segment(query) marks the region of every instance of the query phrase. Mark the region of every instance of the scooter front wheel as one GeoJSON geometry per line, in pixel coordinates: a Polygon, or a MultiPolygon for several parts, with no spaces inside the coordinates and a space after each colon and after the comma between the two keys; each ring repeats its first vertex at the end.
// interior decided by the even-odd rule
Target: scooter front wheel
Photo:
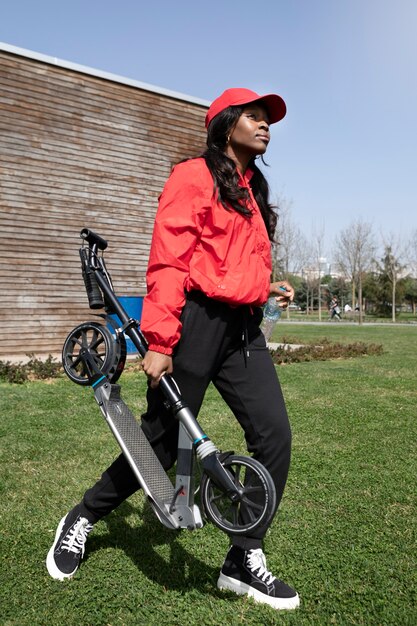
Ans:
{"type": "Polygon", "coordinates": [[[122,335],[114,339],[111,332],[104,326],[95,322],[86,322],[73,329],[65,341],[62,353],[62,361],[65,373],[73,382],[85,386],[91,384],[91,379],[95,372],[90,371],[86,361],[83,356],[86,351],[94,362],[97,371],[109,378],[110,382],[115,383],[122,373],[126,358],[126,342],[122,335]]]}
{"type": "Polygon", "coordinates": [[[263,465],[254,459],[249,457],[230,455],[222,463],[223,467],[229,472],[233,482],[237,489],[239,494],[238,498],[227,493],[221,488],[217,486],[213,479],[204,473],[201,481],[200,496],[203,508],[208,519],[223,531],[229,534],[249,534],[260,527],[270,523],[274,514],[276,506],[276,495],[274,483],[269,473],[263,465]]]}

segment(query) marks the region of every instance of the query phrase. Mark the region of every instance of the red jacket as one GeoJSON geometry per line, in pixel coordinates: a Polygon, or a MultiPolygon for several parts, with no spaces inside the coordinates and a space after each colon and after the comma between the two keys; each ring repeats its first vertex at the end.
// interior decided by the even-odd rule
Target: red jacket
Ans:
{"type": "Polygon", "coordinates": [[[248,188],[251,200],[252,217],[248,218],[233,210],[227,210],[216,200],[212,176],[203,158],[196,158],[175,166],[160,197],[154,228],[147,274],[147,293],[143,305],[141,328],[149,344],[149,349],[167,354],[171,354],[180,337],[181,325],[179,320],[185,301],[185,291],[200,290],[211,298],[229,303],[233,306],[245,304],[260,306],[268,299],[271,270],[271,254],[270,243],[264,222],[249,185],[252,172],[248,170],[239,183],[248,188]]]}

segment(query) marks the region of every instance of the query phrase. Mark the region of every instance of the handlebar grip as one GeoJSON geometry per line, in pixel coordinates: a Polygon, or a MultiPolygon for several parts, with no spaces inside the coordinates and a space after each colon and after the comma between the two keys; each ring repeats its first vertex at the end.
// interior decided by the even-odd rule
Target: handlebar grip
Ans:
{"type": "Polygon", "coordinates": [[[104,302],[103,297],[96,280],[93,270],[89,269],[87,259],[87,251],[84,249],[80,249],[80,254],[82,266],[82,274],[86,290],[90,308],[93,309],[97,309],[104,308],[104,302]]]}
{"type": "Polygon", "coordinates": [[[83,228],[80,233],[80,237],[88,242],[90,246],[97,245],[98,249],[105,251],[108,245],[107,241],[95,233],[91,230],[87,228],[83,228]]]}

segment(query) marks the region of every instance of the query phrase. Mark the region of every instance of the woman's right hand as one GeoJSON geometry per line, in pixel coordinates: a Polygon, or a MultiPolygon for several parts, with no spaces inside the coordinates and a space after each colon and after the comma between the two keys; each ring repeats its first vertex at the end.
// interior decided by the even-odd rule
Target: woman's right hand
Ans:
{"type": "Polygon", "coordinates": [[[171,374],[173,371],[172,357],[168,355],[154,351],[149,350],[143,359],[142,364],[142,368],[149,380],[151,388],[156,388],[159,384],[161,378],[165,373],[171,374]]]}
{"type": "Polygon", "coordinates": [[[270,297],[275,296],[280,308],[286,309],[290,303],[294,300],[294,296],[295,294],[294,289],[291,284],[284,280],[285,281],[278,281],[270,284],[270,297]]]}

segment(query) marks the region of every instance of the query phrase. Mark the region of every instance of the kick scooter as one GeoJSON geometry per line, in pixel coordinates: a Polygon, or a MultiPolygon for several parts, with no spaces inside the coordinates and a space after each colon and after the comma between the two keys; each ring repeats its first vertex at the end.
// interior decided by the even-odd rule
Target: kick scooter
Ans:
{"type": "Polygon", "coordinates": [[[142,357],[147,353],[147,344],[138,322],[130,317],[121,305],[114,292],[110,275],[104,261],[103,252],[107,247],[107,241],[85,227],[80,234],[83,244],[79,252],[90,309],[104,309],[106,313],[103,317],[113,326],[113,332],[105,325],[96,321],[83,323],[72,330],[64,344],[62,356],[64,370],[71,380],[80,385],[90,385],[100,409],[156,515],[162,524],[171,529],[194,529],[204,526],[199,506],[194,501],[194,461],[196,457],[201,467],[200,500],[206,518],[227,534],[249,534],[259,527],[270,522],[275,510],[276,498],[274,483],[268,471],[257,461],[249,457],[235,455],[231,452],[221,453],[201,428],[198,422],[183,400],[179,389],[172,376],[166,374],[161,378],[160,385],[167,406],[179,423],[178,450],[175,484],[168,477],[136,419],[121,398],[120,387],[116,383],[123,371],[126,359],[126,342],[125,335],[129,337],[142,357]],[[114,313],[119,318],[121,325],[114,321],[114,313]]]}

